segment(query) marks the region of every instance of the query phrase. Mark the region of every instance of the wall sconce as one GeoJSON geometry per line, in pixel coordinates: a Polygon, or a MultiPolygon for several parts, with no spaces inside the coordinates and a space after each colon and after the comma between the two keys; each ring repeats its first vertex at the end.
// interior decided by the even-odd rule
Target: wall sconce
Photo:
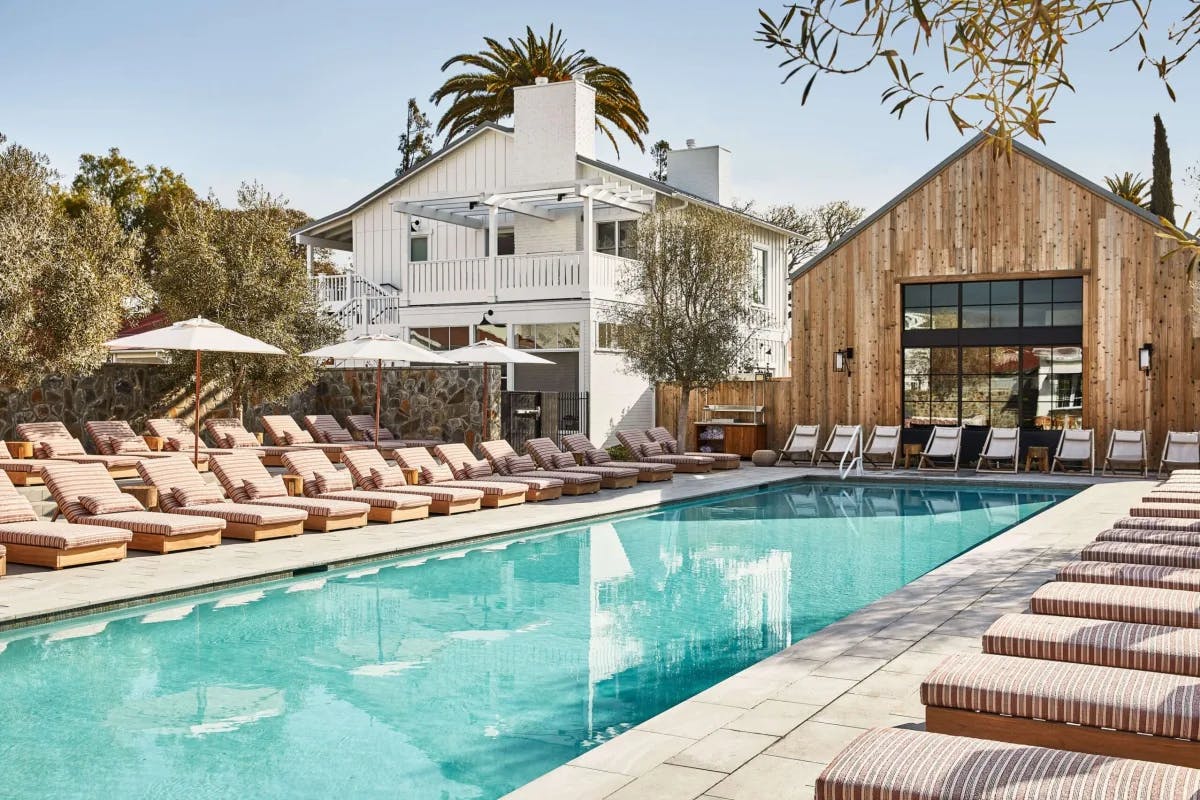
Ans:
{"type": "Polygon", "coordinates": [[[837,372],[845,372],[849,375],[850,372],[849,363],[854,357],[854,347],[848,347],[846,348],[837,350],[834,354],[834,370],[837,372]]]}
{"type": "Polygon", "coordinates": [[[485,326],[492,325],[493,323],[491,318],[494,314],[494,310],[488,308],[484,313],[480,322],[479,325],[485,326]]]}
{"type": "Polygon", "coordinates": [[[1153,350],[1153,345],[1149,343],[1144,343],[1138,350],[1138,363],[1139,367],[1144,373],[1149,374],[1151,367],[1151,362],[1153,350]]]}

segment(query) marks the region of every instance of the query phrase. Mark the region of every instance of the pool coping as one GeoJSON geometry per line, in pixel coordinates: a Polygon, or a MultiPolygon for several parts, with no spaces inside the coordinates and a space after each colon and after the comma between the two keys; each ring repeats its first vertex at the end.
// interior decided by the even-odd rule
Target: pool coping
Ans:
{"type": "Polygon", "coordinates": [[[577,800],[656,798],[746,800],[772,796],[809,796],[817,775],[840,748],[872,726],[924,728],[919,682],[945,655],[979,651],[979,636],[1000,614],[1025,612],[1029,595],[1098,533],[1123,514],[1156,482],[1145,478],[1097,483],[986,541],[889,594],[642,723],[506,795],[504,800],[537,800],[569,796],[577,800]]]}

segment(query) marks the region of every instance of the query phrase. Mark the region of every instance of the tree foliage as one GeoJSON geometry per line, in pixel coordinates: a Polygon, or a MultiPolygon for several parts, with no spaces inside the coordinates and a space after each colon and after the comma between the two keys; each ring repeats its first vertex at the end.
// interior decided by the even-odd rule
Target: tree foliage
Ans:
{"type": "MultiPolygon", "coordinates": [[[[292,240],[288,232],[303,216],[256,184],[244,184],[238,192],[238,208],[223,208],[214,197],[195,205],[176,207],[170,230],[163,235],[159,255],[159,270],[154,283],[164,312],[172,321],[202,316],[296,354],[336,341],[342,330],[320,310],[306,278],[303,252],[292,240]]],[[[249,399],[278,400],[309,385],[316,379],[312,360],[294,354],[286,357],[213,354],[205,357],[206,381],[228,386],[240,413],[249,399]]],[[[180,364],[181,373],[190,374],[191,364],[180,364]]]]}
{"type": "Polygon", "coordinates": [[[637,234],[640,267],[632,269],[620,280],[620,295],[637,300],[614,306],[611,320],[617,323],[626,369],[653,382],[676,382],[682,389],[677,431],[682,442],[686,439],[686,411],[691,391],[725,379],[736,371],[752,318],[751,293],[752,286],[751,239],[747,224],[729,214],[689,205],[676,208],[659,207],[639,219],[637,234]]]}
{"type": "Polygon", "coordinates": [[[666,182],[668,178],[668,171],[667,167],[668,153],[671,149],[668,140],[658,140],[651,146],[650,153],[653,165],[649,177],[655,180],[666,182]]]}
{"type": "Polygon", "coordinates": [[[420,109],[415,98],[408,98],[405,132],[399,136],[398,150],[401,154],[401,164],[394,170],[397,177],[407,171],[420,161],[432,154],[432,139],[429,132],[431,124],[428,118],[420,109]]]}
{"type": "Polygon", "coordinates": [[[434,104],[448,98],[452,103],[438,122],[437,133],[446,133],[448,139],[481,124],[500,121],[513,115],[513,91],[517,86],[532,85],[539,76],[555,82],[580,78],[596,91],[596,126],[619,152],[616,136],[618,132],[644,151],[643,135],[649,131],[648,120],[628,75],[620,69],[603,63],[581,49],[568,52],[562,32],[551,25],[548,36],[540,37],[528,26],[524,39],[509,38],[506,42],[485,36],[486,49],[476,53],[461,53],[450,58],[442,66],[442,72],[458,64],[468,70],[450,76],[430,98],[434,104]]]}
{"type": "Polygon", "coordinates": [[[1125,200],[1136,205],[1145,207],[1147,202],[1147,191],[1150,181],[1138,174],[1127,171],[1121,175],[1107,176],[1104,179],[1107,188],[1113,193],[1125,200]]]}
{"type": "Polygon", "coordinates": [[[753,201],[736,205],[739,210],[759,216],[769,222],[792,231],[796,236],[788,243],[788,272],[804,263],[853,229],[865,217],[865,209],[840,199],[805,209],[798,209],[795,205],[785,204],[771,206],[761,213],[756,212],[753,201]]]}
{"type": "Polygon", "coordinates": [[[1170,153],[1165,128],[1160,115],[1156,114],[1154,118],[1154,131],[1152,165],[1152,179],[1148,210],[1173,224],[1175,223],[1175,206],[1172,183],[1170,153]]]}
{"type": "Polygon", "coordinates": [[[761,10],[757,40],[783,52],[784,80],[805,79],[800,103],[806,103],[818,77],[858,74],[885,63],[891,76],[880,100],[899,118],[911,106],[923,107],[927,138],[934,112],[943,113],[960,133],[970,130],[986,131],[1006,150],[1020,133],[1044,142],[1043,126],[1054,121],[1047,116],[1060,89],[1075,90],[1065,68],[1070,42],[1099,28],[1114,32],[1114,49],[1135,41],[1142,52],[1138,69],[1148,66],[1162,80],[1171,99],[1170,74],[1200,42],[1200,4],[1194,0],[1176,6],[1152,18],[1151,3],[1144,0],[896,0],[807,0],[787,5],[778,17],[761,10]],[[1146,36],[1166,28],[1159,55],[1146,36]]]}

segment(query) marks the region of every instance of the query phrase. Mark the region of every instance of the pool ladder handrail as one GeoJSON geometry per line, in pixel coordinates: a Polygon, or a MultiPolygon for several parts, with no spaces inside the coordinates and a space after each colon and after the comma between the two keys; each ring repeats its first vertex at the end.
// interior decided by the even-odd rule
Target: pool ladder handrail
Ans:
{"type": "Polygon", "coordinates": [[[864,474],[862,466],[862,454],[863,446],[862,425],[855,425],[850,444],[843,453],[839,465],[839,475],[841,480],[845,480],[853,470],[856,477],[862,477],[864,474]],[[846,461],[847,457],[851,457],[848,465],[846,461]]]}

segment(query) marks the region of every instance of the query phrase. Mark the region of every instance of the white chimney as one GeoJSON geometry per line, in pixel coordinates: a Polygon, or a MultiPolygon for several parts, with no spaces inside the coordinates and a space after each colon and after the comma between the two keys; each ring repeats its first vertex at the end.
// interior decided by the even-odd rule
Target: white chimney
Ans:
{"type": "Polygon", "coordinates": [[[595,90],[581,81],[570,80],[551,83],[539,76],[533,85],[516,87],[514,91],[514,175],[510,183],[527,184],[560,181],[573,181],[577,177],[576,155],[595,158],[595,90]]]}
{"type": "Polygon", "coordinates": [[[667,181],[671,185],[715,203],[728,206],[732,201],[731,182],[731,152],[720,146],[695,147],[695,139],[687,139],[685,149],[667,151],[667,181]]]}

